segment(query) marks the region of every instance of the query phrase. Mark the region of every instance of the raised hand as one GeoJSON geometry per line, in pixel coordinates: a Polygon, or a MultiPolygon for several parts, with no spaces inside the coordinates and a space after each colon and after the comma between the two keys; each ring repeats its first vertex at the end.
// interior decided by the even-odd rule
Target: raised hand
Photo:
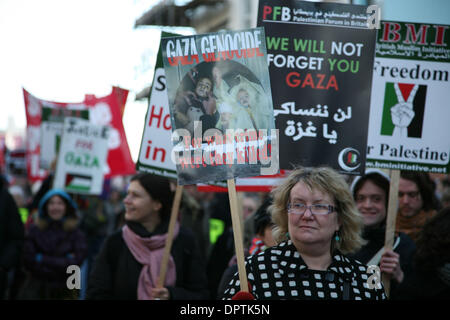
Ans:
{"type": "Polygon", "coordinates": [[[407,137],[407,128],[412,121],[415,115],[412,104],[404,102],[403,103],[399,103],[395,105],[391,108],[391,115],[392,121],[395,127],[393,134],[393,136],[407,137]]]}

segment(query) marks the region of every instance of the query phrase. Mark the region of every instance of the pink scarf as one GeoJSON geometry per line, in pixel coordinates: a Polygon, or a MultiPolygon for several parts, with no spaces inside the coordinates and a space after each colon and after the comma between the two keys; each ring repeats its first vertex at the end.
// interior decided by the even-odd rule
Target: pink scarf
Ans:
{"type": "MultiPolygon", "coordinates": [[[[137,295],[139,300],[148,300],[152,299],[151,289],[156,286],[159,275],[167,234],[157,235],[147,238],[141,237],[133,232],[126,224],[122,229],[122,235],[127,246],[137,261],[143,265],[139,278],[137,295]]],[[[175,285],[176,275],[175,263],[172,256],[170,255],[166,273],[165,286],[171,286],[175,285]]],[[[174,232],[174,240],[179,232],[179,225],[177,222],[174,232]]]]}

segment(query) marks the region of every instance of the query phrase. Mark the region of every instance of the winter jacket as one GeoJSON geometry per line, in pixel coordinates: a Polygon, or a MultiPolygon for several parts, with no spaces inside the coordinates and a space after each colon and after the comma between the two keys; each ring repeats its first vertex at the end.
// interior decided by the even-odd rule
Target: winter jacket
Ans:
{"type": "Polygon", "coordinates": [[[417,214],[413,216],[409,217],[403,216],[400,212],[397,214],[396,227],[396,232],[402,232],[408,235],[412,240],[416,242],[421,231],[426,222],[430,219],[436,214],[436,210],[431,209],[427,211],[422,210],[417,214]]]}
{"type": "MultiPolygon", "coordinates": [[[[119,230],[106,239],[98,255],[88,282],[87,295],[87,299],[104,300],[137,300],[137,294],[138,282],[142,266],[135,258],[127,246],[122,236],[122,230],[119,230]]],[[[172,245],[171,254],[174,260],[176,269],[176,283],[174,287],[167,287],[170,295],[170,299],[175,300],[207,299],[208,295],[204,264],[202,260],[193,235],[190,231],[181,226],[179,232],[172,245]]],[[[142,237],[150,237],[155,234],[162,234],[167,232],[168,223],[164,222],[159,225],[153,233],[148,232],[143,226],[137,223],[127,222],[128,227],[135,233],[142,237]]]]}
{"type": "Polygon", "coordinates": [[[24,252],[24,261],[26,269],[30,272],[32,276],[42,280],[46,280],[51,287],[66,287],[66,282],[68,275],[66,272],[68,265],[76,265],[80,267],[87,253],[87,246],[84,234],[77,228],[70,231],[65,231],[63,227],[64,222],[51,222],[45,230],[41,230],[38,226],[32,224],[27,234],[24,252]]]}

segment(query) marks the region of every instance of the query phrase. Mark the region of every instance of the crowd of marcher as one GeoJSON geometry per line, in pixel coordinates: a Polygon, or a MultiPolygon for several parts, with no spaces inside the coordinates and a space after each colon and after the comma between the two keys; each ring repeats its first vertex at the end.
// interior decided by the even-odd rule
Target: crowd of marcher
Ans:
{"type": "MultiPolygon", "coordinates": [[[[195,186],[185,186],[164,279],[159,279],[165,249],[176,182],[160,176],[140,173],[132,177],[124,177],[118,185],[106,179],[103,193],[98,196],[83,196],[52,188],[52,173],[41,183],[39,188],[17,184],[3,176],[0,180],[0,294],[2,299],[15,300],[78,299],[109,299],[207,300],[236,298],[242,290],[238,271],[228,193],[199,192],[195,186]],[[75,289],[68,285],[68,266],[78,266],[81,271],[81,285],[75,289]]],[[[368,168],[365,174],[356,178],[341,175],[327,167],[295,169],[269,193],[238,193],[242,216],[246,274],[250,296],[255,299],[342,299],[346,300],[450,299],[450,176],[402,171],[398,185],[398,208],[393,248],[385,249],[385,239],[391,178],[385,171],[368,168]],[[389,278],[390,286],[388,295],[380,279],[371,286],[369,266],[378,266],[381,273],[389,278]]]]}

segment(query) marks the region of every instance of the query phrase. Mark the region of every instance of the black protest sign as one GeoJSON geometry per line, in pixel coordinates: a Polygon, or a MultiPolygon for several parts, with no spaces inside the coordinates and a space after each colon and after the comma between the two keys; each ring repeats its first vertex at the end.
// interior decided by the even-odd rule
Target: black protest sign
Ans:
{"type": "Polygon", "coordinates": [[[364,6],[279,0],[260,1],[257,25],[265,27],[267,48],[276,126],[279,130],[280,142],[280,169],[292,169],[293,165],[315,166],[328,165],[342,173],[359,174],[365,169],[365,163],[373,63],[376,35],[376,30],[367,29],[368,15],[364,6]]]}

